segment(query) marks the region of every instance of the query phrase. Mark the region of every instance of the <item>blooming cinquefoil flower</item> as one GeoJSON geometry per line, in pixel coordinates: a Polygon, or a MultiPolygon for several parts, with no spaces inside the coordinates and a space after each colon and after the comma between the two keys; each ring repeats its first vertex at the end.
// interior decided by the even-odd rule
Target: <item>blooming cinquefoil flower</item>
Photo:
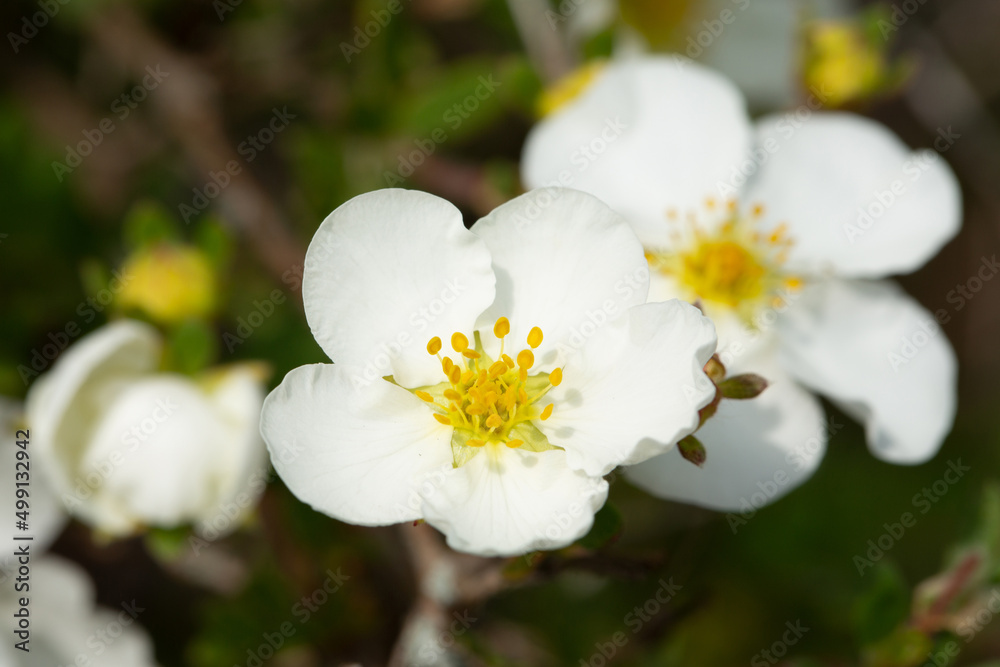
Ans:
{"type": "Polygon", "coordinates": [[[733,372],[758,372],[772,383],[759,400],[725,403],[699,434],[709,453],[703,470],[691,469],[674,451],[631,471],[631,479],[657,495],[724,509],[747,508],[748,498],[767,499],[788,491],[812,472],[826,448],[821,406],[801,385],[823,393],[865,424],[870,447],[877,456],[894,463],[918,463],[932,456],[949,430],[955,413],[955,359],[934,318],[892,283],[870,280],[918,268],[957,232],[961,215],[960,193],[952,172],[933,151],[911,151],[876,122],[846,113],[814,113],[807,107],[750,123],[740,93],[723,77],[682,58],[654,57],[611,64],[584,93],[538,125],[529,138],[523,158],[524,179],[532,187],[557,180],[597,195],[629,220],[644,245],[651,268],[650,300],[679,297],[700,303],[719,329],[721,358],[733,372]],[[575,169],[574,156],[596,139],[610,117],[627,128],[583,169],[575,169]]]}
{"type": "Polygon", "coordinates": [[[315,364],[292,370],[266,400],[260,425],[278,472],[295,495],[328,515],[358,525],[380,525],[423,519],[445,533],[452,548],[488,555],[513,554],[562,546],[585,534],[608,491],[602,476],[618,465],[635,463],[667,450],[697,426],[697,411],[712,399],[713,389],[701,369],[716,347],[713,327],[696,309],[679,301],[644,305],[648,285],[642,248],[625,221],[592,196],[566,189],[544,189],[511,200],[466,230],[459,211],[446,201],[418,191],[383,190],[356,197],[333,212],[317,230],[306,255],[303,285],[304,308],[314,336],[335,365],[315,364]]]}
{"type": "Polygon", "coordinates": [[[172,527],[189,521],[215,534],[236,527],[231,506],[246,508],[264,485],[254,483],[267,457],[257,427],[264,394],[260,369],[256,365],[242,364],[215,369],[196,379],[157,371],[162,354],[162,342],[155,330],[146,324],[126,320],[110,324],[80,340],[57,360],[51,371],[38,378],[28,394],[27,416],[39,460],[51,475],[53,485],[70,512],[110,535],[128,534],[145,526],[172,527]]]}
{"type": "Polygon", "coordinates": [[[125,602],[116,610],[95,606],[95,591],[86,573],[68,561],[49,555],[39,558],[32,547],[30,591],[17,593],[11,584],[4,585],[0,591],[0,611],[7,619],[16,619],[23,608],[19,600],[29,597],[30,626],[26,637],[14,633],[11,641],[5,641],[0,648],[0,665],[7,667],[28,667],[66,665],[92,665],[96,667],[153,667],[156,663],[151,640],[137,621],[145,609],[131,600],[125,602]],[[26,638],[25,652],[15,647],[26,638]]]}

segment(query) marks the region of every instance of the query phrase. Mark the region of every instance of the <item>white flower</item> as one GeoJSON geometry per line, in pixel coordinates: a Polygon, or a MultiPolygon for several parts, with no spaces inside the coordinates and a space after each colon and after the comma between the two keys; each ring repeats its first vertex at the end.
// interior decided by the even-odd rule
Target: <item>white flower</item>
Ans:
{"type": "Polygon", "coordinates": [[[452,548],[487,555],[504,555],[563,546],[586,533],[608,490],[602,476],[620,464],[635,463],[665,451],[697,426],[697,411],[711,400],[714,390],[701,369],[716,347],[714,329],[696,309],[680,302],[645,305],[648,274],[641,246],[625,222],[592,196],[563,188],[531,192],[503,205],[467,230],[457,209],[442,199],[416,191],[384,190],[356,197],[333,212],[317,230],[306,256],[303,286],[304,308],[314,336],[335,365],[317,364],[294,369],[265,401],[261,427],[277,471],[297,497],[334,518],[361,525],[380,525],[423,519],[444,532],[452,548]]]}
{"type": "Polygon", "coordinates": [[[49,373],[39,378],[28,393],[27,410],[33,445],[41,465],[45,466],[64,505],[79,518],[110,535],[128,534],[147,526],[171,527],[190,522],[213,534],[236,528],[234,506],[245,509],[264,486],[253,481],[267,459],[257,426],[264,393],[259,368],[249,363],[220,368],[196,379],[158,371],[163,343],[154,329],[143,323],[126,320],[112,323],[85,337],[62,355],[49,373]]]}
{"type": "Polygon", "coordinates": [[[890,282],[871,280],[918,268],[957,232],[961,217],[960,191],[952,172],[933,150],[911,151],[883,127],[858,115],[814,112],[806,107],[750,123],[740,93],[724,78],[683,58],[652,57],[611,64],[579,97],[540,123],[529,137],[522,163],[526,184],[536,186],[559,179],[598,196],[631,221],[652,265],[650,300],[679,297],[700,303],[719,329],[720,355],[731,372],[759,372],[772,383],[762,396],[749,402],[727,401],[698,434],[709,454],[703,469],[694,469],[673,452],[630,471],[631,479],[657,495],[720,509],[749,509],[785,493],[810,475],[824,454],[827,433],[820,405],[806,388],[822,393],[864,424],[874,454],[892,463],[919,463],[932,457],[949,431],[955,412],[956,361],[934,317],[890,282]],[[572,162],[582,146],[594,148],[609,118],[626,128],[581,170],[572,162]]]}
{"type": "Polygon", "coordinates": [[[93,587],[86,574],[74,564],[53,556],[40,557],[32,555],[29,592],[17,593],[11,585],[5,585],[0,592],[0,612],[16,630],[17,615],[22,609],[19,603],[21,596],[30,598],[28,609],[30,622],[27,653],[13,646],[23,639],[7,630],[8,637],[0,649],[0,665],[7,667],[23,667],[66,665],[90,665],[94,667],[152,667],[156,664],[150,639],[139,623],[144,607],[132,600],[123,601],[122,607],[114,610],[96,607],[93,587]]]}

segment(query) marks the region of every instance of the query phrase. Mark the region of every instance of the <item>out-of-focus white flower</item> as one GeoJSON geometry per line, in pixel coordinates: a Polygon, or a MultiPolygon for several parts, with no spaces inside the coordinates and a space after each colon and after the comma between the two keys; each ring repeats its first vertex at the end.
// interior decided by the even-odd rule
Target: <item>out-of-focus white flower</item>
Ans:
{"type": "MultiPolygon", "coordinates": [[[[0,433],[4,439],[0,446],[0,479],[10,486],[11,492],[3,494],[3,499],[0,503],[0,515],[9,517],[6,544],[15,544],[14,537],[30,536],[32,553],[40,553],[48,548],[60,533],[67,520],[67,516],[46,477],[44,468],[37,465],[31,467],[31,456],[34,452],[30,432],[25,439],[20,429],[26,429],[22,403],[0,396],[0,433]],[[27,530],[18,530],[15,525],[15,512],[26,510],[18,509],[14,483],[27,482],[27,495],[27,530]],[[16,469],[16,452],[22,449],[17,444],[17,440],[26,441],[27,463],[16,469]]],[[[6,586],[7,578],[16,568],[17,562],[12,550],[7,550],[0,558],[0,585],[6,586]]]]}
{"type": "Polygon", "coordinates": [[[528,193],[501,206],[466,230],[460,212],[446,201],[418,191],[384,190],[356,197],[335,210],[318,229],[307,251],[303,284],[305,311],[315,338],[335,364],[316,364],[292,370],[266,400],[260,425],[277,471],[296,496],[328,515],[358,525],[379,525],[423,519],[443,532],[452,548],[491,556],[562,547],[586,533],[608,490],[602,476],[618,465],[636,463],[667,450],[698,425],[698,410],[712,400],[714,388],[701,369],[715,349],[715,333],[708,319],[681,301],[645,305],[649,276],[641,246],[624,220],[595,198],[577,191],[553,188],[528,193]]]}
{"type": "Polygon", "coordinates": [[[143,323],[125,320],[112,323],[85,337],[61,356],[50,372],[37,379],[27,398],[27,416],[39,462],[49,471],[54,487],[68,510],[94,527],[110,535],[128,534],[146,526],[171,527],[190,522],[203,529],[220,516],[227,516],[227,527],[237,526],[225,512],[238,497],[245,501],[235,505],[244,508],[250,505],[249,498],[263,489],[252,480],[267,459],[257,426],[264,394],[260,367],[250,363],[217,368],[195,379],[157,370],[162,356],[162,341],[154,329],[143,323]]]}
{"type": "Polygon", "coordinates": [[[121,608],[114,610],[95,607],[93,587],[85,573],[72,563],[53,556],[32,556],[29,591],[16,592],[13,587],[5,585],[0,592],[0,611],[4,618],[17,620],[21,607],[19,598],[29,597],[30,635],[26,653],[12,646],[22,640],[15,635],[3,642],[0,651],[0,665],[7,667],[28,667],[66,665],[90,665],[94,667],[151,667],[156,664],[150,639],[137,620],[145,609],[133,600],[123,600],[121,608]]]}
{"type": "Polygon", "coordinates": [[[701,470],[692,469],[675,451],[630,471],[632,480],[655,494],[721,509],[746,509],[752,495],[773,499],[794,487],[813,471],[824,453],[826,436],[820,405],[802,385],[825,395],[865,424],[870,447],[877,456],[893,463],[919,463],[934,455],[954,418],[956,366],[953,351],[932,315],[890,282],[870,280],[917,269],[958,231],[962,198],[953,172],[933,150],[912,151],[881,125],[854,114],[801,112],[766,117],[752,124],[738,90],[722,76],[680,58],[654,57],[609,64],[583,94],[540,123],[529,137],[522,164],[525,183],[535,187],[570,174],[572,185],[600,197],[630,221],[644,245],[652,270],[650,300],[678,297],[699,302],[719,329],[721,359],[732,372],[757,372],[770,380],[770,389],[752,402],[727,401],[698,434],[708,449],[708,461],[701,470]],[[615,140],[600,143],[604,151],[580,170],[573,161],[582,146],[592,146],[610,118],[625,128],[615,140]]]}

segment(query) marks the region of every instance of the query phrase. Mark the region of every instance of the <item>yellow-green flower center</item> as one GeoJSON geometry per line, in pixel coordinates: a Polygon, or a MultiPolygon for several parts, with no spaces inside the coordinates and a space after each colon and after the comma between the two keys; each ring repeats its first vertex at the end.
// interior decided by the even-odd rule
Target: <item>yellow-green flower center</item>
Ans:
{"type": "Polygon", "coordinates": [[[477,331],[473,348],[464,334],[457,332],[451,336],[451,346],[458,356],[454,359],[441,354],[442,342],[439,337],[432,338],[427,345],[428,352],[440,360],[446,382],[413,390],[415,395],[428,403],[437,422],[454,427],[452,445],[456,467],[470,459],[479,448],[489,445],[540,451],[552,448],[545,437],[531,422],[550,418],[554,408],[552,402],[540,408],[538,402],[553,387],[562,383],[562,368],[557,368],[548,373],[530,373],[535,364],[533,349],[541,344],[543,337],[541,329],[535,326],[527,336],[528,347],[519,351],[514,358],[504,352],[505,340],[510,330],[509,320],[502,317],[495,324],[493,332],[500,342],[500,351],[498,360],[491,359],[484,350],[477,331]]]}
{"type": "MultiPolygon", "coordinates": [[[[748,321],[759,307],[773,301],[779,288],[798,289],[801,283],[799,279],[786,273],[782,268],[793,241],[788,237],[784,223],[768,233],[758,229],[764,208],[757,206],[747,215],[739,213],[735,201],[730,201],[723,213],[721,222],[713,226],[702,224],[692,215],[685,219],[687,226],[679,229],[676,212],[667,213],[672,224],[670,250],[647,249],[646,256],[652,268],[676,280],[687,299],[732,309],[748,321]]],[[[717,209],[713,200],[705,205],[711,215],[717,209]]]]}

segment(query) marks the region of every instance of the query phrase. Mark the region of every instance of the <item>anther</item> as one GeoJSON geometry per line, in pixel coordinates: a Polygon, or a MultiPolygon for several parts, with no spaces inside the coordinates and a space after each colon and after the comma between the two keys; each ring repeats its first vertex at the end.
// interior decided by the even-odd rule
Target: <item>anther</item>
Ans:
{"type": "Polygon", "coordinates": [[[536,348],[542,343],[543,337],[543,333],[541,329],[536,326],[531,329],[526,340],[531,348],[536,348]]]}
{"type": "Polygon", "coordinates": [[[562,368],[555,368],[549,375],[549,383],[555,387],[560,385],[562,381],[563,373],[562,368]]]}
{"type": "Polygon", "coordinates": [[[454,350],[460,353],[468,348],[468,340],[466,336],[459,332],[455,332],[451,338],[451,343],[454,350]]]}
{"type": "Polygon", "coordinates": [[[436,355],[440,351],[442,347],[442,343],[440,338],[435,336],[427,342],[427,349],[428,353],[432,355],[436,355]]]}
{"type": "Polygon", "coordinates": [[[417,397],[426,402],[434,402],[434,397],[425,391],[418,390],[414,392],[417,397]]]}
{"type": "Polygon", "coordinates": [[[500,339],[504,338],[510,331],[510,327],[509,320],[505,317],[501,317],[496,322],[494,326],[494,333],[497,338],[500,339]]]}
{"type": "Polygon", "coordinates": [[[530,369],[534,363],[534,354],[529,350],[523,350],[517,354],[517,365],[524,369],[530,369]]]}
{"type": "Polygon", "coordinates": [[[550,403],[543,410],[540,416],[540,420],[546,420],[550,417],[552,413],[554,408],[554,404],[550,403]]]}

